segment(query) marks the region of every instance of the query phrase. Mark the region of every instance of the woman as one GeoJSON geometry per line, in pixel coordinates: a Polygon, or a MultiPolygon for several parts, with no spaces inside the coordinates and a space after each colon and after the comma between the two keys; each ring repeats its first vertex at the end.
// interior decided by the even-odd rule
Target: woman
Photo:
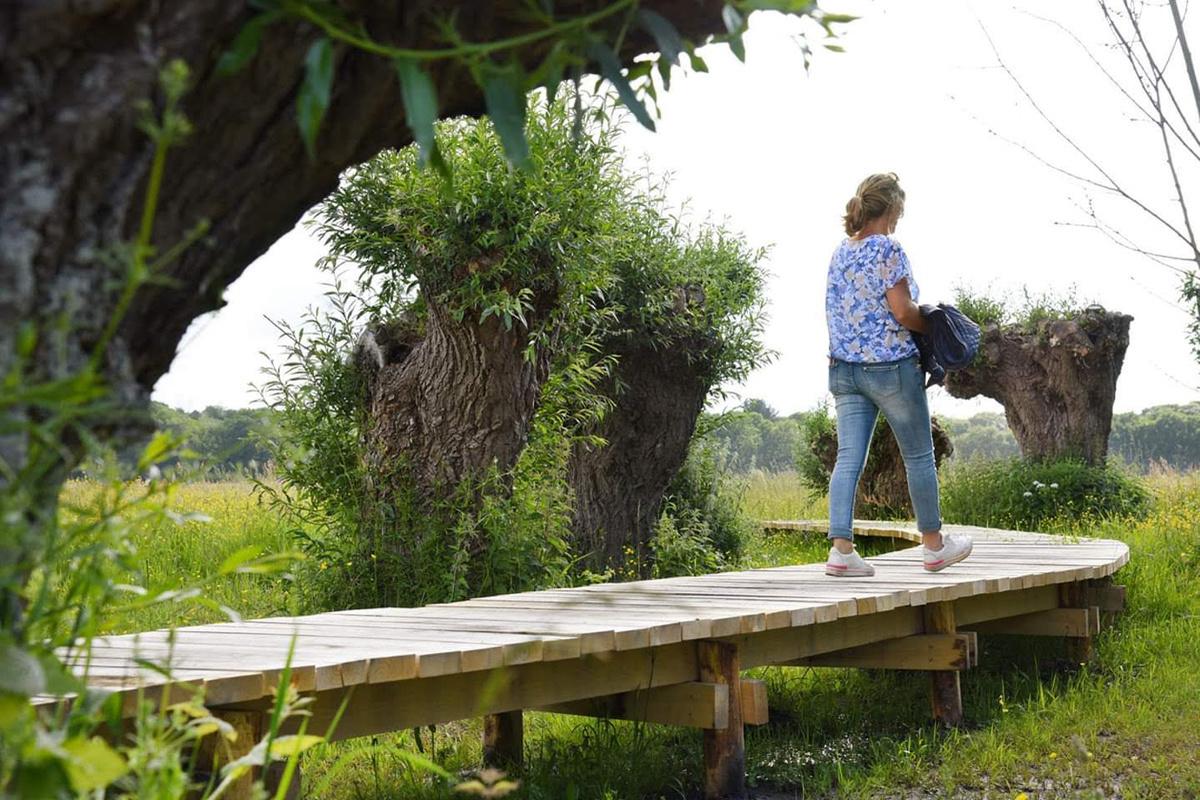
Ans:
{"type": "Polygon", "coordinates": [[[971,538],[957,534],[942,535],[931,426],[922,372],[911,332],[924,332],[925,324],[916,302],[918,291],[907,257],[898,242],[890,238],[904,210],[905,195],[894,173],[870,175],[847,204],[844,220],[847,237],[833,255],[828,272],[826,311],[830,342],[829,388],[836,401],[838,454],[829,489],[831,547],[825,573],[837,576],[872,576],[875,569],[854,550],[852,524],[855,496],[880,409],[884,414],[896,438],[905,466],[910,496],[922,537],[924,569],[936,572],[967,557],[971,551],[971,538]]]}

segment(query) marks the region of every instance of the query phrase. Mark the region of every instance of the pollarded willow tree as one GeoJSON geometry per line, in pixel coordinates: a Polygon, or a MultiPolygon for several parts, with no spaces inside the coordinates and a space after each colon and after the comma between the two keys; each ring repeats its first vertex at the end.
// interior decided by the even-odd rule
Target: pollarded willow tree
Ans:
{"type": "Polygon", "coordinates": [[[579,440],[570,461],[570,480],[575,496],[573,529],[576,539],[599,567],[619,566],[629,554],[648,569],[646,547],[661,512],[664,493],[684,462],[700,414],[707,400],[720,393],[722,383],[741,379],[769,356],[760,342],[763,300],[762,250],[751,248],[743,237],[721,226],[704,225],[692,230],[667,214],[665,200],[658,187],[648,186],[642,202],[629,204],[620,250],[615,255],[616,282],[603,306],[614,313],[600,335],[600,349],[618,360],[601,387],[614,406],[593,429],[602,442],[579,440]]]}
{"type": "Polygon", "coordinates": [[[960,291],[957,304],[983,326],[978,357],[968,368],[947,374],[946,389],[953,396],[966,399],[982,395],[1000,402],[1024,458],[1035,460],[1078,459],[1094,466],[1103,465],[1107,456],[1117,382],[1129,342],[1131,316],[1092,305],[1084,307],[1072,297],[1027,299],[1023,311],[1012,313],[1010,303],[975,297],[960,291]]]}
{"type": "Polygon", "coordinates": [[[758,337],[762,281],[758,253],[737,236],[713,226],[690,232],[666,214],[663,193],[623,172],[615,125],[602,116],[579,137],[566,101],[535,106],[529,117],[530,168],[512,169],[491,123],[459,119],[439,126],[438,145],[454,176],[453,184],[418,166],[416,148],[386,153],[351,173],[317,213],[317,229],[330,248],[330,267],[353,266],[359,276],[339,314],[290,332],[289,355],[266,394],[285,414],[294,451],[305,458],[283,458],[285,481],[308,509],[330,521],[320,546],[346,549],[328,563],[371,565],[364,602],[418,602],[562,581],[568,550],[595,550],[599,564],[631,542],[645,543],[669,482],[681,465],[704,400],[722,379],[739,376],[764,356],[758,337]]]}

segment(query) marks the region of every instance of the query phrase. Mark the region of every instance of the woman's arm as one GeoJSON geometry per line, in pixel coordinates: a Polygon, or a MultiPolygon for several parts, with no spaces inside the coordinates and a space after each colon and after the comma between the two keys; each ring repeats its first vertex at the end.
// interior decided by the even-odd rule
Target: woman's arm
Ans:
{"type": "Polygon", "coordinates": [[[925,333],[927,328],[925,320],[921,314],[918,306],[912,299],[908,284],[907,278],[902,278],[893,286],[887,290],[886,297],[891,313],[902,326],[908,330],[920,333],[925,333]]]}

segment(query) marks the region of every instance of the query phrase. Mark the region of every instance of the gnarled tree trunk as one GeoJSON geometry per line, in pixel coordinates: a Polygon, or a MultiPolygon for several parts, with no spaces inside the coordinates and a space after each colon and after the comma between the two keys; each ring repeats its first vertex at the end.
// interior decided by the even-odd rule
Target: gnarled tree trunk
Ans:
{"type": "Polygon", "coordinates": [[[438,303],[428,298],[423,337],[409,339],[404,346],[378,347],[382,362],[369,383],[369,417],[367,443],[368,474],[378,477],[395,473],[398,480],[411,481],[424,502],[445,498],[465,480],[482,476],[492,465],[505,473],[514,465],[523,447],[542,384],[548,375],[549,357],[542,347],[531,361],[524,357],[527,336],[522,325],[507,331],[496,315],[479,324],[477,315],[468,313],[459,321],[438,303]]]}
{"type": "MultiPolygon", "coordinates": [[[[908,490],[906,469],[895,437],[882,418],[878,422],[871,444],[867,462],[860,478],[856,499],[856,513],[868,515],[914,514],[908,490]]],[[[831,432],[828,436],[822,436],[810,444],[827,474],[831,474],[836,464],[838,445],[836,433],[831,432]]],[[[936,466],[940,467],[944,460],[953,454],[954,450],[951,439],[937,418],[933,416],[931,423],[936,466]]]]}
{"type": "Polygon", "coordinates": [[[949,374],[945,384],[952,397],[971,398],[982,394],[1003,404],[1006,418],[1024,457],[1035,460],[1078,458],[1091,465],[1103,464],[1107,454],[1116,384],[1129,342],[1130,316],[1093,307],[1070,319],[1042,320],[1032,326],[990,326],[984,330],[978,359],[967,369],[949,374]]]}
{"type": "Polygon", "coordinates": [[[710,341],[685,342],[657,346],[643,338],[627,338],[607,346],[605,351],[618,354],[619,360],[607,390],[615,404],[596,432],[608,442],[605,446],[576,445],[569,466],[569,480],[575,495],[573,528],[576,538],[600,568],[625,562],[627,545],[642,556],[661,512],[664,493],[684,462],[695,427],[711,385],[704,379],[703,352],[714,344],[710,341]]]}

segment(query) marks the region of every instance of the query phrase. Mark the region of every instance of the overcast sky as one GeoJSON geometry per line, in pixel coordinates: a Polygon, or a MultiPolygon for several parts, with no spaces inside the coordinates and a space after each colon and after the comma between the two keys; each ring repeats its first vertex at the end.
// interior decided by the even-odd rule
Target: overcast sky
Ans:
{"type": "MultiPolygon", "coordinates": [[[[983,30],[990,34],[1005,61],[1046,112],[1119,179],[1171,211],[1154,130],[1128,121],[1128,104],[1062,30],[1029,14],[1047,14],[1102,53],[1107,31],[1094,1],[1078,0],[1017,5],[953,0],[825,3],[828,9],[862,14],[840,37],[846,53],[824,52],[813,35],[814,59],[807,75],[795,36],[802,26],[779,15],[759,13],[747,38],[747,64],[741,64],[722,46],[704,52],[711,73],[679,76],[666,96],[657,134],[630,127],[626,142],[632,160],[646,155],[655,170],[673,173],[676,197],[689,199],[693,216],[725,219],[756,243],[771,246],[767,343],[779,356],[733,390],[736,397],[760,397],[785,414],[810,408],[826,397],[824,283],[829,257],[842,237],[840,214],[860,179],[873,172],[896,171],[907,193],[906,213],[895,236],[908,251],[924,302],[950,301],[957,285],[1015,293],[1076,290],[1079,297],[1134,316],[1130,346],[1117,390],[1116,411],[1200,399],[1200,373],[1186,343],[1187,315],[1177,302],[1177,279],[1165,268],[1120,248],[1095,231],[1065,223],[1086,223],[1079,184],[1052,171],[1006,138],[1070,168],[1084,169],[1078,158],[1039,117],[998,65],[983,30]]],[[[296,321],[307,306],[320,302],[325,275],[314,267],[322,248],[299,227],[279,241],[227,290],[227,307],[194,322],[170,370],[155,387],[154,399],[186,409],[253,405],[264,351],[277,351],[276,333],[264,317],[296,321]]],[[[1157,249],[1170,247],[1167,240],[1124,205],[1101,206],[1108,221],[1157,249]]],[[[957,416],[1000,407],[989,401],[958,401],[936,388],[930,394],[933,411],[957,416]]]]}

